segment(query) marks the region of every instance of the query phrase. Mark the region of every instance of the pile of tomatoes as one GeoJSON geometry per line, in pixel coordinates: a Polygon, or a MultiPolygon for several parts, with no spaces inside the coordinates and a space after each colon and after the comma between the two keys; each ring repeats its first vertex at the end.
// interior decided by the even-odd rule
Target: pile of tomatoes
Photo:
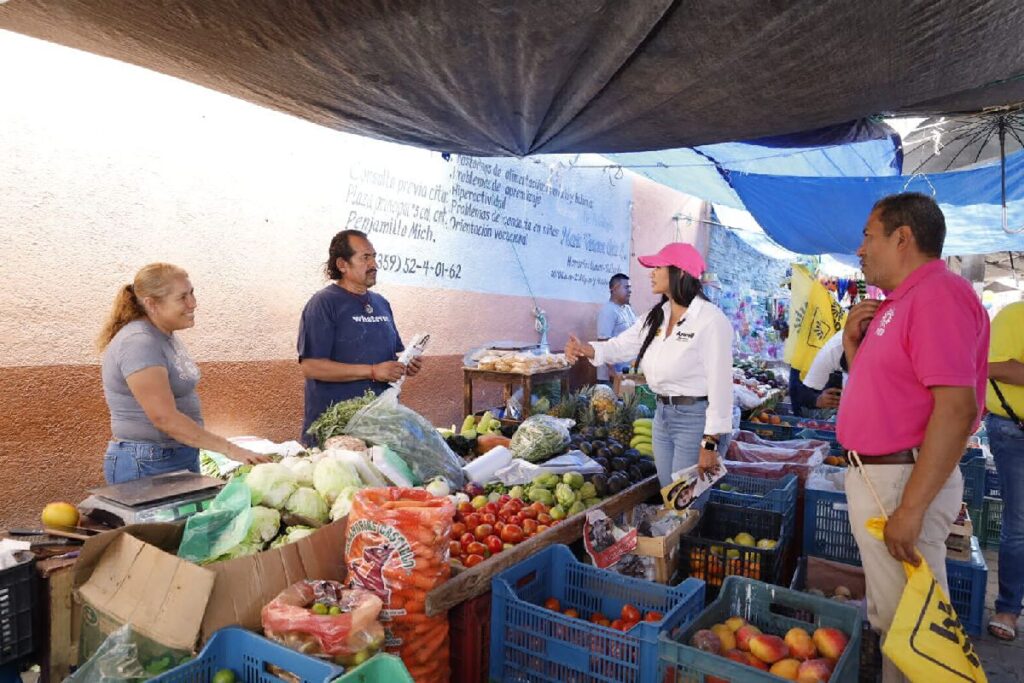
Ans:
{"type": "Polygon", "coordinates": [[[451,561],[467,568],[473,567],[493,555],[508,549],[558,524],[559,520],[552,519],[548,507],[541,503],[529,503],[503,494],[498,500],[477,508],[467,501],[458,505],[452,527],[450,546],[451,561]]]}
{"type": "MultiPolygon", "coordinates": [[[[625,632],[641,621],[650,622],[659,622],[664,618],[661,612],[649,611],[643,615],[634,605],[627,604],[622,607],[618,619],[611,620],[599,612],[594,612],[587,620],[593,623],[625,632]]],[[[559,612],[571,618],[582,618],[578,611],[572,607],[562,611],[560,602],[557,598],[548,597],[543,604],[544,608],[552,611],[559,612]]]]}

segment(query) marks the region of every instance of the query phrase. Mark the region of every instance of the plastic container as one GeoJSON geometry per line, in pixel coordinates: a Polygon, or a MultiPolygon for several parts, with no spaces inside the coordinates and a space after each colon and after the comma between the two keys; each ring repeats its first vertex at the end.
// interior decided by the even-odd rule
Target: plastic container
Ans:
{"type": "Polygon", "coordinates": [[[645,683],[653,681],[658,667],[658,636],[669,619],[676,624],[687,624],[698,615],[704,605],[704,583],[689,579],[674,587],[627,577],[578,562],[565,545],[552,545],[496,576],[492,582],[490,678],[499,681],[586,681],[606,683],[645,683]],[[664,615],[660,622],[642,622],[623,632],[586,621],[596,611],[610,618],[617,616],[625,604],[632,604],[642,612],[656,611],[664,615]],[[552,597],[558,599],[563,609],[575,608],[582,618],[574,618],[543,608],[544,601],[552,597]]]}
{"type": "Polygon", "coordinates": [[[33,612],[37,593],[36,584],[35,561],[31,553],[18,554],[20,563],[0,571],[0,665],[18,661],[33,652],[33,612]]]}
{"type": "Polygon", "coordinates": [[[289,679],[270,674],[267,667],[274,667],[289,674],[302,683],[327,683],[337,678],[344,670],[340,667],[295,651],[241,628],[229,627],[216,631],[195,659],[151,679],[149,683],[207,683],[221,669],[231,669],[240,683],[288,683],[289,679]]]}
{"type": "Polygon", "coordinates": [[[794,514],[797,499],[798,479],[794,474],[787,474],[779,479],[769,479],[738,474],[728,473],[709,491],[696,501],[695,507],[702,510],[709,501],[754,509],[776,512],[788,518],[794,514]],[[731,490],[722,490],[723,485],[729,486],[731,490]]]}
{"type": "Polygon", "coordinates": [[[977,537],[972,537],[972,556],[970,562],[960,562],[947,559],[946,566],[950,601],[967,633],[973,636],[979,636],[982,632],[984,616],[984,607],[987,584],[987,565],[979,544],[977,537]]]}
{"type": "Polygon", "coordinates": [[[837,662],[830,679],[834,683],[857,683],[863,622],[855,608],[786,588],[769,585],[741,577],[731,576],[726,579],[718,598],[691,623],[682,628],[666,619],[666,629],[659,639],[660,669],[656,681],[708,681],[705,673],[733,683],[763,682],[774,683],[781,679],[768,673],[686,645],[697,630],[708,628],[733,616],[740,616],[767,633],[783,636],[792,627],[802,627],[810,633],[821,627],[837,628],[849,637],[848,644],[837,662]],[[810,619],[797,619],[779,612],[806,614],[810,619]]]}
{"type": "Polygon", "coordinates": [[[1000,542],[1003,507],[1003,503],[1001,499],[991,498],[985,498],[982,511],[978,518],[980,521],[980,527],[979,531],[981,535],[980,540],[982,546],[988,549],[994,549],[999,547],[1000,542]]]}
{"type": "Polygon", "coordinates": [[[715,596],[728,575],[737,575],[772,583],[783,583],[783,560],[792,532],[781,514],[764,510],[756,510],[720,503],[709,502],[703,511],[697,526],[691,534],[681,539],[681,551],[688,576],[706,581],[706,593],[709,598],[715,596]],[[756,540],[769,539],[778,541],[774,548],[760,548],[724,542],[726,538],[734,537],[743,532],[749,533],[756,540]]]}
{"type": "Polygon", "coordinates": [[[803,554],[860,566],[861,560],[858,547],[852,533],[845,492],[826,491],[807,488],[804,494],[803,554]]]}
{"type": "Polygon", "coordinates": [[[335,679],[335,683],[414,683],[412,678],[399,657],[383,653],[379,653],[361,665],[352,669],[339,678],[335,679]]]}
{"type": "Polygon", "coordinates": [[[963,501],[967,503],[970,508],[981,509],[984,503],[986,480],[986,460],[983,453],[980,449],[972,448],[966,450],[960,461],[960,467],[963,478],[963,501]]]}
{"type": "Polygon", "coordinates": [[[451,640],[451,680],[463,683],[487,683],[489,670],[489,648],[490,640],[492,595],[490,591],[466,601],[449,610],[448,615],[451,640]]]}

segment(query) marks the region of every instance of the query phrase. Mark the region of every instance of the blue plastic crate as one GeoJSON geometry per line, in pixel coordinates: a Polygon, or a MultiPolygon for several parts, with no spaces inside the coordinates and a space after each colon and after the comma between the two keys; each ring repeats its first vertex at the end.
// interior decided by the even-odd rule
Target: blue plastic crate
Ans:
{"type": "Polygon", "coordinates": [[[344,672],[343,668],[300,653],[241,628],[229,627],[216,631],[195,659],[151,679],[149,683],[208,683],[218,670],[231,669],[240,683],[288,683],[288,681],[270,673],[267,668],[272,666],[290,674],[303,683],[330,683],[344,672]]]}
{"type": "Polygon", "coordinates": [[[755,423],[748,421],[741,421],[739,429],[751,432],[764,439],[774,441],[790,440],[794,438],[794,429],[790,424],[773,425],[769,424],[755,423]]]}
{"type": "Polygon", "coordinates": [[[986,467],[985,484],[985,497],[988,498],[1000,499],[1001,495],[998,474],[995,469],[986,467]]]}
{"type": "Polygon", "coordinates": [[[960,461],[960,469],[963,476],[963,501],[967,503],[969,507],[978,509],[982,507],[985,495],[986,481],[986,460],[981,449],[967,449],[960,461]]]}
{"type": "Polygon", "coordinates": [[[798,480],[796,475],[788,474],[779,479],[773,479],[728,473],[712,489],[704,493],[694,504],[700,510],[709,502],[715,502],[780,513],[788,520],[794,513],[797,500],[798,480]],[[721,490],[722,484],[730,486],[732,490],[727,491],[721,490]]]}
{"type": "Polygon", "coordinates": [[[981,513],[978,518],[980,520],[978,530],[980,544],[988,549],[996,549],[1000,546],[1003,505],[1002,500],[997,498],[986,498],[981,513]]]}
{"type": "Polygon", "coordinates": [[[967,633],[975,637],[982,633],[984,614],[984,605],[987,586],[987,565],[976,536],[971,539],[972,551],[971,560],[961,562],[947,559],[946,566],[950,601],[967,633]]]}
{"type": "Polygon", "coordinates": [[[17,563],[0,571],[0,665],[21,660],[33,652],[33,614],[37,601],[35,560],[32,554],[28,551],[17,553],[17,563]]]}
{"type": "Polygon", "coordinates": [[[861,560],[858,547],[852,533],[847,506],[847,500],[844,492],[823,491],[807,488],[805,492],[804,504],[803,553],[849,564],[860,566],[861,560]]]}
{"type": "Polygon", "coordinates": [[[565,545],[553,545],[495,576],[492,583],[490,678],[499,681],[534,681],[550,683],[578,680],[612,683],[645,683],[653,680],[658,664],[658,634],[670,618],[674,624],[687,623],[698,615],[704,604],[704,582],[689,579],[674,587],[627,577],[578,562],[565,545]],[[614,619],[628,602],[643,612],[656,611],[664,615],[662,622],[641,622],[625,633],[587,621],[595,611],[614,619]],[[563,610],[573,608],[579,612],[579,619],[546,609],[542,605],[550,596],[558,599],[563,610]]]}
{"type": "Polygon", "coordinates": [[[843,631],[849,638],[848,644],[838,661],[829,681],[836,683],[857,683],[862,632],[862,619],[857,609],[822,598],[740,577],[730,576],[726,580],[718,597],[691,624],[682,626],[666,619],[666,628],[659,639],[660,667],[656,681],[706,681],[705,673],[735,683],[776,682],[781,679],[768,673],[686,645],[697,630],[706,629],[733,616],[740,616],[767,633],[783,636],[790,628],[801,627],[811,633],[818,627],[832,627],[843,631]],[[800,614],[810,618],[798,619],[788,614],[800,614]]]}

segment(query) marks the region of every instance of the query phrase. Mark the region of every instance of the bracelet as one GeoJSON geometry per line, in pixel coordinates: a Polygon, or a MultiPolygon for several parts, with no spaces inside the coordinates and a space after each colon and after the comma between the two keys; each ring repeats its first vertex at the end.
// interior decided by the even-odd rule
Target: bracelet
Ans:
{"type": "Polygon", "coordinates": [[[371,380],[373,381],[377,381],[377,378],[375,377],[374,366],[373,364],[370,364],[370,372],[371,380]]]}

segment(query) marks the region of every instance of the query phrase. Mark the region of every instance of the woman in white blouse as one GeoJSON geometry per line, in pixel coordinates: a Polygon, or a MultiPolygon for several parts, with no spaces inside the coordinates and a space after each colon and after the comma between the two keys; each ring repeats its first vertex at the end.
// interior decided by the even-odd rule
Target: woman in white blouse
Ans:
{"type": "Polygon", "coordinates": [[[703,472],[718,467],[719,452],[724,454],[732,428],[733,395],[732,382],[732,326],[723,312],[705,297],[700,278],[705,269],[704,260],[693,245],[672,242],[655,255],[638,258],[641,265],[651,269],[652,292],[663,296],[646,316],[617,336],[604,342],[581,342],[571,335],[564,351],[570,363],[585,355],[595,366],[637,359],[637,363],[651,390],[657,394],[657,408],[653,424],[652,444],[658,476],[662,486],[672,483],[672,474],[698,463],[703,472]]]}

